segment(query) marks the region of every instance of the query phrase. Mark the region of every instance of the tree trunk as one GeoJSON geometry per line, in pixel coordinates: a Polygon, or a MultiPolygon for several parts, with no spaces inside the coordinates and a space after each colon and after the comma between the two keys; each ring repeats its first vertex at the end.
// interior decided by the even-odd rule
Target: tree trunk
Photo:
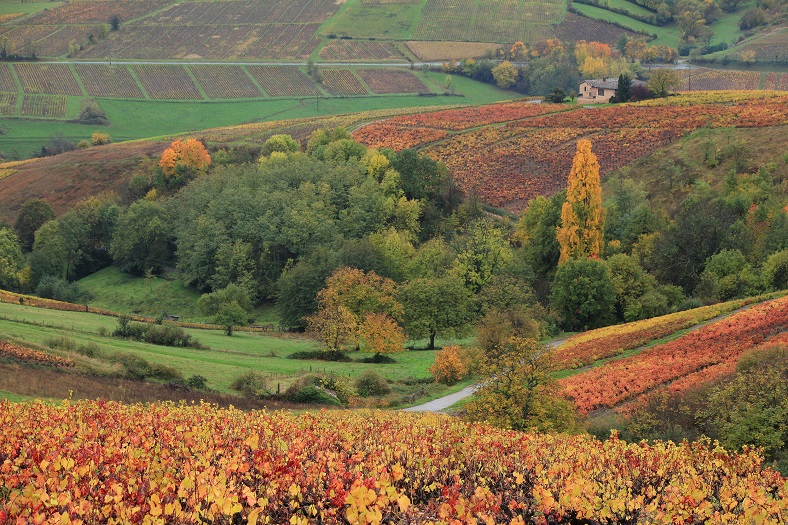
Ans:
{"type": "Polygon", "coordinates": [[[435,348],[435,339],[436,333],[433,329],[431,332],[430,330],[430,337],[429,335],[430,340],[428,348],[428,350],[434,350],[435,348]]]}

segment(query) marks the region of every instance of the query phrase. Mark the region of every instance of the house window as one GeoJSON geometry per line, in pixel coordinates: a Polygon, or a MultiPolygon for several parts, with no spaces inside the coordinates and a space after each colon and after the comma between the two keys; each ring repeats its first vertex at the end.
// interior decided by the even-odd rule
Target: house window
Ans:
{"type": "Polygon", "coordinates": [[[600,88],[598,90],[598,95],[600,96],[604,96],[604,89],[600,88]]]}

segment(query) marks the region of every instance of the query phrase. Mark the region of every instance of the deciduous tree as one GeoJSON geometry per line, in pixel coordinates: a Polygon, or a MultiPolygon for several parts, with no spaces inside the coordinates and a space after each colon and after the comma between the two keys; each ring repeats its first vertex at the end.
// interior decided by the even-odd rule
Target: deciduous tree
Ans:
{"type": "Polygon", "coordinates": [[[560,253],[559,264],[575,259],[600,256],[603,248],[604,214],[601,197],[602,193],[599,172],[599,164],[596,157],[591,150],[591,141],[582,138],[578,143],[577,150],[569,177],[566,201],[563,205],[561,215],[561,225],[557,232],[557,238],[560,245],[560,253]]]}
{"type": "Polygon", "coordinates": [[[35,232],[45,223],[50,220],[55,219],[55,214],[50,204],[46,201],[42,199],[30,199],[23,204],[17,216],[15,227],[19,240],[24,251],[30,251],[33,246],[35,232]]]}
{"type": "Polygon", "coordinates": [[[450,277],[429,279],[415,279],[402,285],[397,296],[404,308],[404,324],[406,331],[411,338],[429,337],[429,349],[435,349],[435,337],[439,332],[446,335],[466,333],[474,317],[474,309],[473,298],[461,279],[450,277]]]}

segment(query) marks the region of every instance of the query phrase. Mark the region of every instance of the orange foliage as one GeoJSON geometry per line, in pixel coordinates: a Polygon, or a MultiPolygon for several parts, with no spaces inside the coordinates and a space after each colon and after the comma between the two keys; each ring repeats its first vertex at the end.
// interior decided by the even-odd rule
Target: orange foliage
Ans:
{"type": "Polygon", "coordinates": [[[788,330],[788,296],[754,306],[667,343],[647,349],[629,358],[614,361],[560,381],[566,395],[573,400],[580,412],[587,413],[597,408],[612,407],[646,393],[653,388],[680,380],[679,386],[698,385],[716,377],[730,369],[744,352],[757,346],[772,337],[788,330]]]}
{"type": "Polygon", "coordinates": [[[169,177],[174,175],[178,166],[182,166],[194,169],[199,172],[207,168],[211,163],[211,159],[204,145],[199,141],[190,137],[185,142],[178,139],[172,142],[171,146],[163,152],[159,165],[165,176],[169,177]]]}
{"type": "Polygon", "coordinates": [[[460,349],[457,345],[444,347],[441,351],[436,354],[436,358],[434,363],[429,369],[430,374],[432,375],[436,382],[451,385],[455,384],[460,381],[468,374],[468,370],[460,354],[460,349]]]}
{"type": "Polygon", "coordinates": [[[4,356],[9,357],[23,361],[51,365],[66,367],[74,367],[74,362],[70,358],[63,358],[52,354],[12,344],[4,341],[0,341],[0,356],[4,356]]]}
{"type": "Polygon", "coordinates": [[[648,516],[649,523],[778,523],[788,500],[788,487],[778,472],[764,468],[756,452],[730,453],[707,442],[674,444],[661,442],[629,444],[613,436],[603,442],[587,435],[528,434],[469,424],[447,416],[387,412],[331,411],[302,413],[226,410],[203,404],[194,406],[168,404],[126,405],[96,401],[73,403],[67,401],[57,404],[0,402],[0,486],[4,486],[0,514],[0,525],[23,523],[142,523],[285,524],[475,523],[524,524],[523,516],[542,517],[534,523],[569,523],[579,517],[590,522],[626,523],[634,516],[648,516]]]}
{"type": "Polygon", "coordinates": [[[403,330],[392,318],[385,314],[379,313],[370,313],[365,316],[364,321],[360,327],[361,348],[368,351],[378,353],[395,353],[404,351],[405,336],[403,330]]]}

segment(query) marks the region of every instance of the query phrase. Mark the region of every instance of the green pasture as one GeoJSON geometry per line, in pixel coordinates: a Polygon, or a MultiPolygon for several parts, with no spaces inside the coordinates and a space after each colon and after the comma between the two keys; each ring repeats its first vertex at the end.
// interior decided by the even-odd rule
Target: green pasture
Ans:
{"type": "Polygon", "coordinates": [[[625,15],[615,13],[603,8],[584,4],[573,4],[574,8],[586,17],[598,20],[615,23],[634,31],[639,32],[645,32],[649,34],[656,34],[657,38],[653,43],[666,45],[672,47],[678,47],[681,40],[681,35],[680,31],[676,26],[672,24],[660,27],[636,20],[625,15]]]}
{"type": "MultiPolygon", "coordinates": [[[[435,360],[435,351],[415,350],[393,355],[396,363],[380,364],[329,362],[288,359],[291,353],[318,349],[312,340],[299,335],[284,334],[280,336],[236,331],[231,338],[218,330],[186,329],[188,333],[209,349],[176,348],[160,346],[114,338],[109,335],[117,326],[117,318],[77,312],[65,312],[4,303],[0,303],[0,334],[11,340],[43,346],[49,340],[66,335],[78,345],[97,344],[103,357],[109,357],[120,352],[132,352],[151,363],[175,367],[186,377],[199,374],[207,378],[209,387],[224,392],[231,392],[229,386],[236,377],[249,370],[255,370],[270,376],[270,381],[282,384],[283,389],[296,377],[310,371],[332,373],[354,377],[368,370],[375,370],[391,381],[429,377],[428,369],[435,360]]],[[[78,354],[65,354],[56,350],[52,352],[66,355],[90,369],[90,360],[78,354]]],[[[354,360],[369,356],[363,353],[350,353],[354,360]]]]}
{"type": "MultiPolygon", "coordinates": [[[[54,120],[0,118],[0,127],[5,131],[0,136],[0,150],[7,156],[30,157],[48,143],[51,137],[59,134],[75,142],[89,138],[93,132],[109,133],[114,142],[205,130],[209,128],[250,123],[358,112],[381,109],[468,104],[484,104],[517,98],[519,94],[467,79],[455,78],[453,82],[457,96],[433,96],[403,95],[333,98],[268,99],[229,101],[169,101],[106,99],[98,99],[99,106],[108,114],[111,126],[93,126],[54,120]]],[[[78,97],[74,97],[75,101],[69,101],[69,108],[79,107],[78,97]]],[[[427,82],[443,78],[439,75],[428,75],[427,82]]]]}
{"type": "MultiPolygon", "coordinates": [[[[195,322],[210,322],[199,310],[197,302],[201,295],[198,291],[185,285],[178,279],[163,278],[154,276],[150,278],[138,277],[123,273],[116,267],[110,266],[78,281],[78,286],[94,295],[88,304],[94,307],[124,313],[141,315],[155,318],[162,314],[180,316],[182,321],[195,322]]],[[[278,324],[278,317],[273,306],[255,309],[250,315],[258,324],[278,324]]]]}
{"type": "Polygon", "coordinates": [[[64,2],[45,1],[41,0],[37,1],[32,0],[23,2],[21,1],[5,1],[0,2],[0,15],[9,14],[24,13],[28,14],[32,13],[36,13],[46,9],[53,9],[63,4],[64,2]]]}
{"type": "Polygon", "coordinates": [[[406,5],[389,4],[371,5],[363,5],[361,0],[348,0],[340,11],[324,23],[318,31],[319,35],[325,36],[333,34],[339,36],[352,36],[358,38],[375,38],[397,40],[405,40],[410,38],[419,22],[426,0],[421,0],[418,4],[406,5]]]}

